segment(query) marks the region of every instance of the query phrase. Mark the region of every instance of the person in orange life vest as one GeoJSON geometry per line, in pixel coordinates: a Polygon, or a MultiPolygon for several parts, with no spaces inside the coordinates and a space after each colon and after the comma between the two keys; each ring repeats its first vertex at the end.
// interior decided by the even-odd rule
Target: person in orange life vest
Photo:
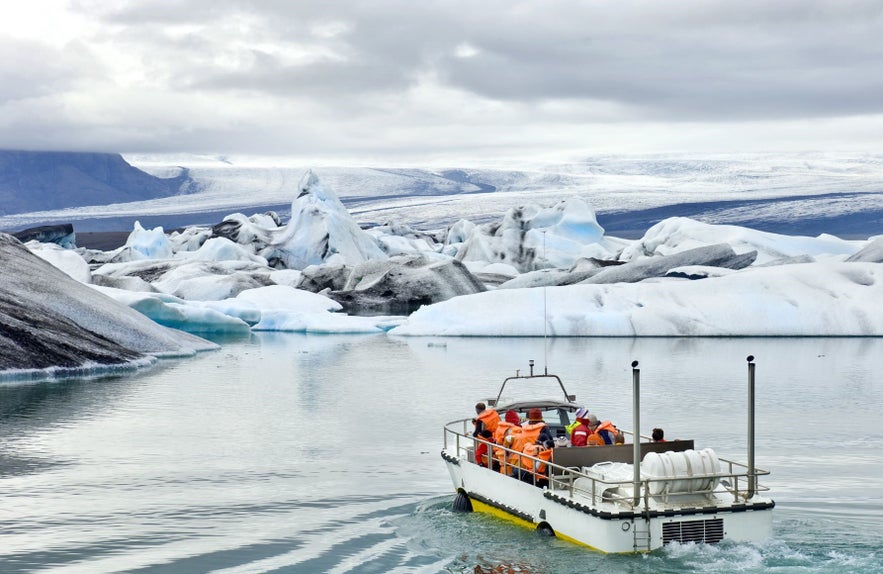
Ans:
{"type": "Polygon", "coordinates": [[[515,475],[518,468],[520,457],[519,452],[521,447],[516,448],[519,444],[524,445],[520,439],[521,431],[521,427],[513,427],[510,433],[505,436],[500,447],[494,447],[493,455],[499,466],[500,472],[509,475],[515,475]],[[510,450],[504,450],[504,447],[510,450]]]}
{"type": "Polygon", "coordinates": [[[668,442],[664,438],[664,430],[660,428],[654,428],[652,431],[652,442],[668,442]]]}
{"type": "Polygon", "coordinates": [[[542,411],[538,408],[533,408],[528,411],[528,420],[521,425],[523,441],[519,449],[523,448],[524,444],[538,442],[542,444],[549,440],[555,441],[549,428],[543,420],[542,415],[542,411]]]}
{"type": "Polygon", "coordinates": [[[522,481],[534,484],[541,488],[548,485],[548,478],[545,474],[547,470],[547,464],[551,459],[554,441],[548,440],[542,444],[536,443],[525,444],[522,453],[527,456],[522,456],[520,462],[520,472],[519,477],[522,481]]]}
{"type": "Polygon", "coordinates": [[[571,445],[577,447],[586,446],[588,438],[592,433],[589,427],[589,422],[587,418],[588,414],[588,410],[584,408],[581,408],[576,411],[575,417],[577,424],[571,431],[571,445]]]}
{"type": "Polygon", "coordinates": [[[518,415],[515,411],[510,409],[505,414],[504,420],[497,423],[496,431],[494,431],[494,441],[498,444],[502,444],[505,437],[511,433],[514,427],[520,427],[520,421],[518,415]]]}
{"type": "Polygon", "coordinates": [[[475,426],[474,437],[478,437],[481,430],[487,429],[493,433],[496,429],[497,425],[500,420],[499,414],[494,409],[490,409],[482,402],[478,402],[475,406],[477,417],[471,420],[475,426]]]}
{"type": "Polygon", "coordinates": [[[499,463],[491,457],[489,465],[489,461],[488,452],[490,447],[488,443],[493,441],[492,433],[486,429],[482,429],[479,439],[480,438],[488,442],[482,442],[476,441],[477,445],[475,451],[475,459],[477,464],[486,468],[490,468],[495,471],[499,470],[499,463]]]}
{"type": "Polygon", "coordinates": [[[607,445],[615,444],[617,436],[619,433],[618,429],[608,420],[599,423],[597,417],[594,415],[588,415],[589,421],[590,422],[589,426],[593,433],[598,435],[603,441],[607,445]]]}
{"type": "Polygon", "coordinates": [[[594,414],[586,414],[585,419],[590,433],[586,441],[586,446],[601,446],[605,445],[604,439],[600,434],[596,432],[599,428],[600,424],[597,418],[594,414]]]}

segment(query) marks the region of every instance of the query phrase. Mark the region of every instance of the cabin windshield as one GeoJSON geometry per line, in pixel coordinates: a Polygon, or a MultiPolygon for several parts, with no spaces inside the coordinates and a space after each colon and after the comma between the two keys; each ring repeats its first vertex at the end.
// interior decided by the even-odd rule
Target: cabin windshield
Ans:
{"type": "Polygon", "coordinates": [[[568,400],[566,392],[560,379],[553,375],[539,375],[531,377],[523,376],[506,378],[498,394],[499,404],[529,400],[549,400],[564,401],[568,400]]]}

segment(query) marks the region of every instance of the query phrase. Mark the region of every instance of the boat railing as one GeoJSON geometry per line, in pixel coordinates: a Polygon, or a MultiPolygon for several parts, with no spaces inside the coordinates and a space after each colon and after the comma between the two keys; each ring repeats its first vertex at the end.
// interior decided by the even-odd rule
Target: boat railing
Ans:
{"type": "MultiPolygon", "coordinates": [[[[554,492],[565,493],[572,498],[579,497],[588,499],[595,505],[605,502],[616,503],[634,508],[634,483],[631,478],[619,480],[605,478],[579,467],[565,467],[489,441],[472,436],[468,432],[471,419],[463,419],[447,423],[444,428],[444,447],[447,451],[451,445],[461,458],[472,464],[479,464],[478,460],[468,460],[470,446],[474,450],[481,443],[488,445],[488,457],[493,458],[494,449],[506,453],[498,462],[502,474],[511,475],[518,471],[528,471],[530,482],[537,486],[546,486],[554,492]],[[525,459],[531,460],[531,468],[524,468],[520,462],[525,459]],[[462,426],[462,432],[455,430],[453,426],[462,426]],[[536,468],[544,468],[540,473],[536,468]]],[[[693,496],[719,494],[718,484],[733,496],[734,503],[747,500],[752,496],[751,486],[753,477],[754,493],[768,491],[768,487],[758,484],[757,477],[771,474],[766,470],[757,468],[750,475],[748,465],[719,457],[722,467],[720,472],[709,474],[695,474],[688,476],[642,478],[640,489],[640,497],[644,511],[649,510],[651,498],[667,501],[686,494],[693,496]],[[708,480],[710,486],[679,493],[668,493],[667,483],[678,483],[686,480],[695,481],[708,480]]]]}

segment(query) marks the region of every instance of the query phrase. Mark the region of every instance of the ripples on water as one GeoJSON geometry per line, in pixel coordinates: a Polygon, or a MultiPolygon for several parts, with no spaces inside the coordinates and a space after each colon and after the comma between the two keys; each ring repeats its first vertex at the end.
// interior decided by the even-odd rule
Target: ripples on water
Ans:
{"type": "Polygon", "coordinates": [[[669,436],[693,437],[726,455],[744,460],[745,355],[758,355],[758,464],[773,471],[767,481],[777,502],[774,539],[762,544],[674,545],[645,556],[603,556],[481,514],[453,514],[450,480],[439,456],[442,423],[470,413],[475,400],[495,393],[500,380],[533,357],[542,365],[542,341],[463,339],[444,340],[265,335],[225,342],[221,351],[169,363],[135,376],[0,387],[0,573],[17,572],[280,572],[532,572],[670,572],[883,573],[883,434],[880,430],[882,339],[555,340],[548,349],[549,365],[589,407],[630,427],[630,361],[638,357],[642,365],[642,419],[647,426],[664,426],[669,436]]]}

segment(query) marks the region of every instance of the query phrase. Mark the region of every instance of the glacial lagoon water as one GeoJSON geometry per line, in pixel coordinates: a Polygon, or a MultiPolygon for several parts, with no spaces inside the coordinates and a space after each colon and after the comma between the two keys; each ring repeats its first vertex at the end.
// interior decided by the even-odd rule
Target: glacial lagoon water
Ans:
{"type": "Polygon", "coordinates": [[[222,342],[222,349],[185,360],[164,361],[150,371],[111,378],[0,386],[0,572],[277,573],[459,572],[604,573],[683,572],[882,573],[883,561],[883,339],[552,339],[545,348],[542,339],[410,338],[259,334],[222,342]],[[745,459],[746,362],[749,353],[757,357],[757,465],[773,472],[765,481],[776,503],[773,539],[758,544],[676,545],[643,556],[611,556],[594,553],[481,514],[453,514],[450,481],[440,455],[443,422],[470,415],[475,401],[495,393],[503,377],[525,368],[530,357],[561,376],[580,402],[624,427],[631,427],[631,360],[641,361],[643,426],[663,426],[670,438],[691,438],[729,458],[745,459]]]}

